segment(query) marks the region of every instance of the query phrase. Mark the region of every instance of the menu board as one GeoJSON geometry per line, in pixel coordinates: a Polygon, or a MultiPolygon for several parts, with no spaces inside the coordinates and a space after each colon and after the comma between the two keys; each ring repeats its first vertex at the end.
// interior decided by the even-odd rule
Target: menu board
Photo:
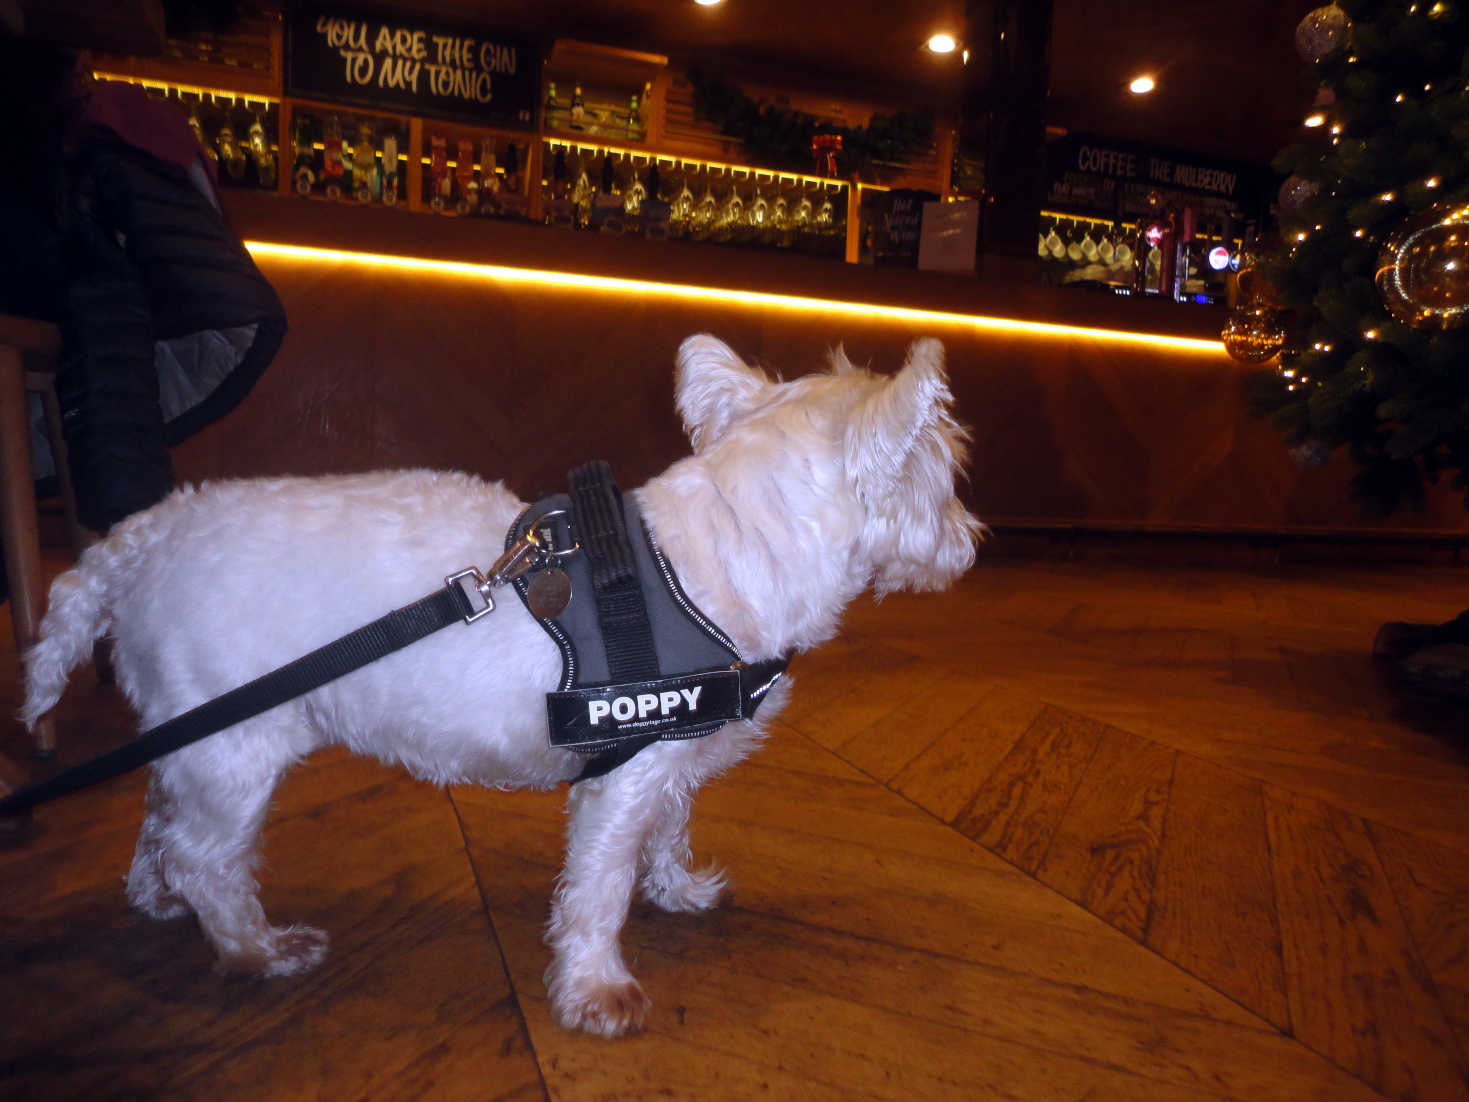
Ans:
{"type": "Polygon", "coordinates": [[[961,272],[974,271],[980,219],[979,202],[974,199],[953,202],[931,201],[923,204],[917,265],[920,270],[961,272]]]}
{"type": "Polygon", "coordinates": [[[290,96],[500,128],[534,129],[539,95],[540,44],[535,39],[468,26],[452,26],[406,16],[389,16],[299,2],[288,7],[285,28],[285,87],[290,96]]]}
{"type": "Polygon", "coordinates": [[[1046,145],[1049,205],[1109,217],[1125,212],[1127,195],[1150,190],[1186,195],[1232,208],[1253,219],[1265,210],[1273,193],[1273,177],[1266,167],[1239,161],[1091,135],[1071,134],[1046,145]]]}

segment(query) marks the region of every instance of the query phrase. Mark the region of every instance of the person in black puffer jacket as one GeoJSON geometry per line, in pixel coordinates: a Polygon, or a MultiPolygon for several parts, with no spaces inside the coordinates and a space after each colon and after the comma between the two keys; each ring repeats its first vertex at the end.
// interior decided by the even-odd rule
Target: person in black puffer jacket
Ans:
{"type": "MultiPolygon", "coordinates": [[[[37,171],[28,181],[0,196],[0,227],[19,255],[9,278],[0,282],[0,309],[60,321],[63,351],[56,385],[81,522],[98,532],[167,495],[173,484],[168,448],[234,408],[271,362],[287,330],[282,304],[220,211],[212,162],[199,147],[181,110],[133,85],[107,81],[89,86],[75,56],[54,62],[53,92],[32,82],[30,95],[47,99],[46,126],[21,134],[23,160],[37,171]]],[[[40,455],[38,474],[51,468],[49,455],[40,455]]]]}
{"type": "Polygon", "coordinates": [[[162,498],[173,485],[168,448],[234,408],[277,353],[287,325],[281,302],[219,210],[212,161],[203,156],[180,110],[128,84],[102,83],[90,95],[70,165],[72,215],[67,238],[68,276],[58,393],[82,522],[98,531],[162,498]]]}

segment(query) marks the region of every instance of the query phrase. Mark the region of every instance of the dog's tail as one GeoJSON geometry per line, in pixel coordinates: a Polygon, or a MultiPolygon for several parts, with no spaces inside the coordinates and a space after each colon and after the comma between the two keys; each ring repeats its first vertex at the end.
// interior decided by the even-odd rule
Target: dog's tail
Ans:
{"type": "Polygon", "coordinates": [[[29,729],[59,702],[71,671],[91,657],[93,644],[111,628],[110,596],[114,585],[130,576],[140,534],[133,523],[119,525],[111,536],[85,550],[76,567],[61,574],[51,585],[48,609],[40,624],[40,639],[21,656],[25,673],[25,699],[18,716],[29,729]]]}

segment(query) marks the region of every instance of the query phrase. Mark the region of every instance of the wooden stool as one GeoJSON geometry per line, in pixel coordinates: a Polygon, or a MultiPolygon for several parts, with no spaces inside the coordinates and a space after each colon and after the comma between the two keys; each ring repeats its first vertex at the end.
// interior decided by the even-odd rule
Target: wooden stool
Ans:
{"type": "MultiPolygon", "coordinates": [[[[10,603],[17,657],[36,640],[45,600],[45,581],[41,566],[38,518],[31,453],[27,391],[40,392],[73,554],[79,555],[88,540],[77,519],[76,500],[68,466],[54,381],[60,344],[59,328],[54,324],[16,316],[0,315],[0,534],[10,594],[10,603]]],[[[50,756],[55,751],[55,735],[50,717],[45,717],[34,727],[35,751],[42,756],[50,756]]]]}

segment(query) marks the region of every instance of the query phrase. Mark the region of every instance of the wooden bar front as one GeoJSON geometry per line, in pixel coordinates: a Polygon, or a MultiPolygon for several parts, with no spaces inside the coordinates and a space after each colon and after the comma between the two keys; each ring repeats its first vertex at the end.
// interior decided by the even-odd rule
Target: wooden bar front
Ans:
{"type": "Polygon", "coordinates": [[[1003,525],[1273,533],[1466,533],[1469,524],[1456,493],[1439,487],[1425,512],[1370,523],[1346,497],[1350,465],[1340,455],[1319,470],[1299,468],[1276,431],[1246,410],[1243,367],[1217,351],[1118,341],[1102,333],[1009,331],[971,319],[989,317],[1216,340],[1224,310],[1042,287],[1023,267],[956,277],[716,246],[623,239],[529,225],[436,217],[239,192],[228,195],[230,216],[244,239],[375,254],[599,276],[944,312],[945,316],[888,316],[814,302],[780,305],[725,294],[683,299],[654,288],[610,289],[517,280],[503,273],[260,254],[258,262],[285,302],[291,329],[276,361],[241,408],[177,449],[180,478],[328,472],[420,465],[462,468],[505,480],[524,496],[559,486],[566,468],[587,457],[606,457],[632,486],[688,451],[672,404],[673,359],[680,340],[696,332],[713,332],[746,357],[788,377],[822,368],[828,349],[841,344],[851,359],[890,373],[917,336],[943,339],[960,416],[974,431],[968,502],[986,519],[1003,525]]]}

